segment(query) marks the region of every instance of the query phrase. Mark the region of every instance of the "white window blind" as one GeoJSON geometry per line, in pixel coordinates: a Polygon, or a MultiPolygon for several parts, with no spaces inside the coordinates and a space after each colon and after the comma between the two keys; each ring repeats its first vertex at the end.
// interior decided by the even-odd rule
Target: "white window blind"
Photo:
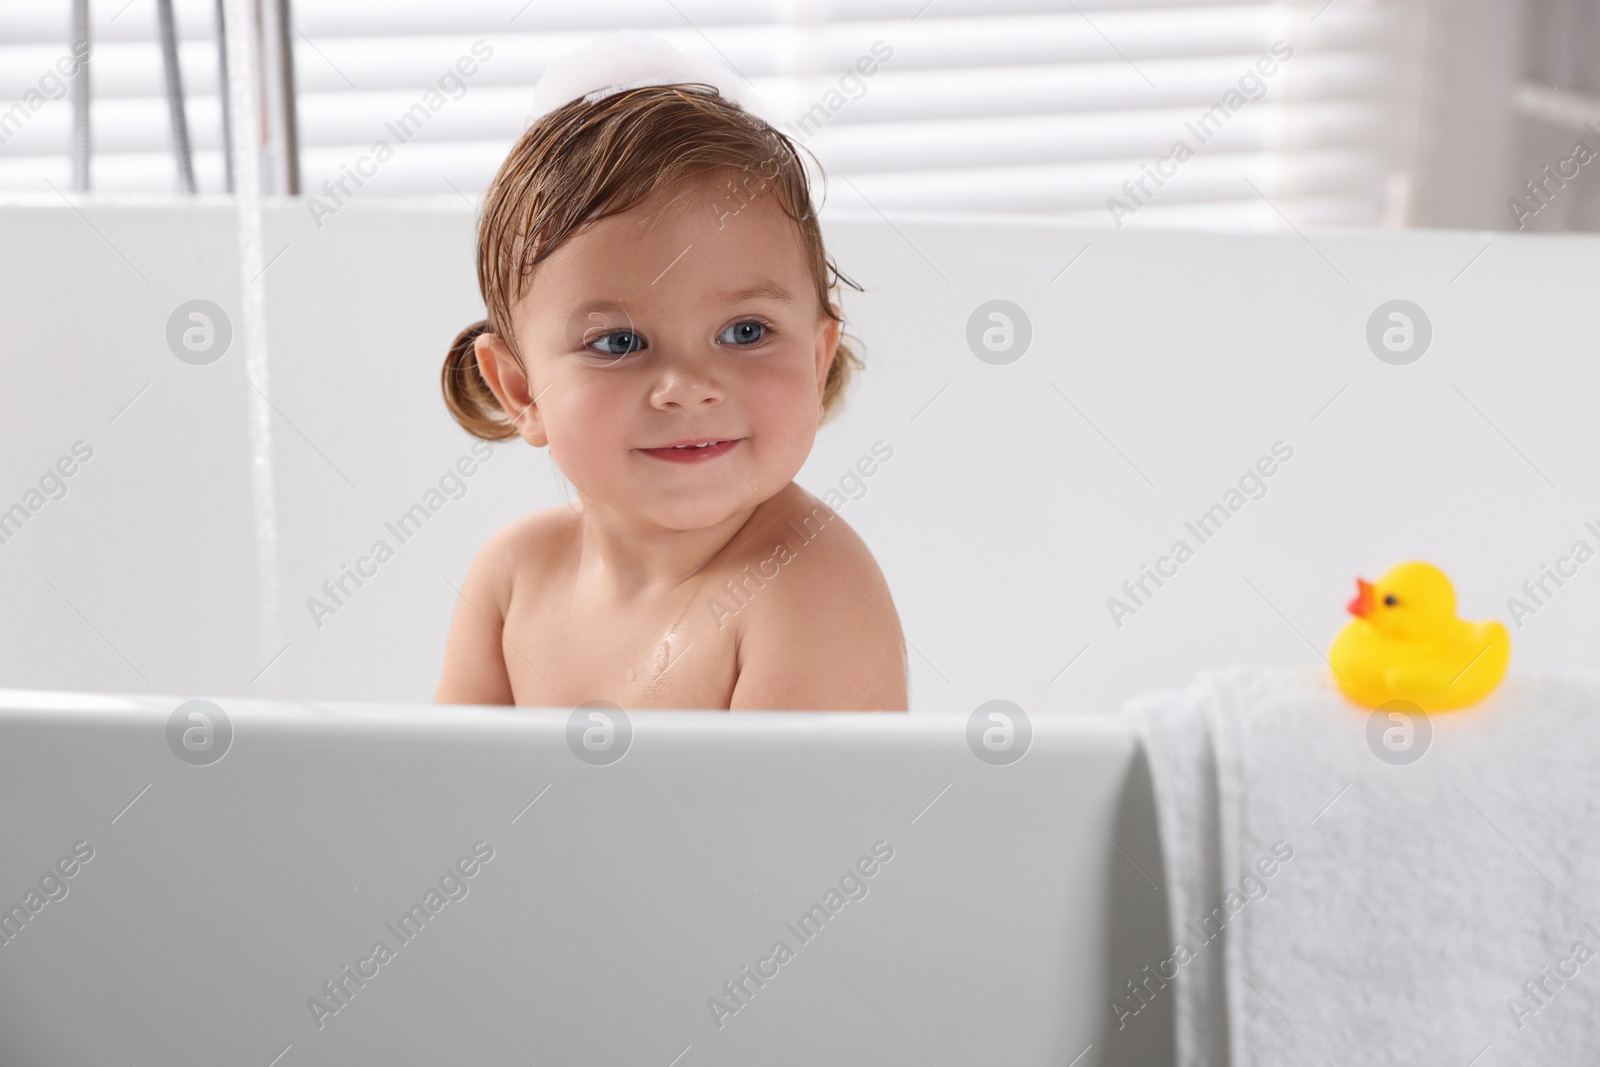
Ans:
{"type": "MultiPolygon", "coordinates": [[[[323,185],[359,170],[343,187],[357,196],[477,195],[524,126],[534,84],[548,61],[603,30],[625,25],[656,34],[680,48],[735,67],[824,165],[830,205],[1069,214],[1090,221],[1245,227],[1378,223],[1396,153],[1401,15],[1396,4],[1353,0],[1234,3],[1122,0],[866,0],[833,6],[802,0],[767,5],[726,0],[597,0],[586,5],[514,0],[295,0],[291,9],[303,194],[334,202],[323,185]]],[[[153,0],[96,0],[91,11],[93,191],[177,191],[153,0]]],[[[71,107],[64,90],[33,112],[23,100],[30,90],[52,89],[48,75],[68,48],[69,2],[11,2],[0,7],[0,191],[67,189],[71,107]]],[[[182,0],[175,5],[196,179],[202,194],[224,188],[213,0],[182,0]]]]}

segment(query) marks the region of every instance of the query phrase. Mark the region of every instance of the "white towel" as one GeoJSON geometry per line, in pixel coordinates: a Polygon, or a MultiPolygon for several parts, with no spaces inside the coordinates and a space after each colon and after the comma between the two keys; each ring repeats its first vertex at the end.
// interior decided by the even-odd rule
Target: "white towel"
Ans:
{"type": "Polygon", "coordinates": [[[1174,979],[1179,1067],[1285,1067],[1363,1064],[1556,1067],[1600,1062],[1600,672],[1514,667],[1500,687],[1476,707],[1429,717],[1433,736],[1421,758],[1406,765],[1404,723],[1373,716],[1341,696],[1325,669],[1230,668],[1204,672],[1188,690],[1148,694],[1127,704],[1146,747],[1155,788],[1174,944],[1188,948],[1160,971],[1174,979]]]}

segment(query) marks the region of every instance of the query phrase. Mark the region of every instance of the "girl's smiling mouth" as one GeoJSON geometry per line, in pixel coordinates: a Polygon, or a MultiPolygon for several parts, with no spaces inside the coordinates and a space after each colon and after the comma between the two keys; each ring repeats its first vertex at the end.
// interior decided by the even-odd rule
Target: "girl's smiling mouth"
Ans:
{"type": "Polygon", "coordinates": [[[685,463],[702,462],[713,457],[727,454],[740,444],[745,438],[723,439],[700,437],[681,441],[658,447],[636,449],[642,454],[670,462],[685,463]]]}

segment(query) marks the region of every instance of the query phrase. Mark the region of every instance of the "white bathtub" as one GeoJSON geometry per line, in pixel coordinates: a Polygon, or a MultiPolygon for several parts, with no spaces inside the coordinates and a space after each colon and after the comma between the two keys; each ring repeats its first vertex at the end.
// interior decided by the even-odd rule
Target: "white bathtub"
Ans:
{"type": "MultiPolygon", "coordinates": [[[[562,483],[542,452],[505,444],[330,617],[311,603],[472,448],[437,396],[443,345],[481,312],[472,280],[472,213],[454,197],[427,203],[355,202],[319,229],[297,204],[266,207],[265,380],[251,382],[232,211],[221,201],[0,205],[1,514],[24,508],[0,545],[0,687],[23,691],[0,716],[0,899],[15,900],[80,839],[97,855],[1,958],[0,1043],[23,1062],[86,1062],[110,1044],[159,1061],[326,1062],[388,1041],[444,1059],[435,1039],[514,1063],[494,1028],[534,1062],[564,1062],[593,1047],[646,1062],[811,1062],[861,1049],[876,1062],[1162,1063],[1171,1027],[1161,995],[1120,1035],[1109,1002],[1166,946],[1148,793],[1132,741],[1110,715],[1125,698],[1223,662],[1314,663],[1341,623],[1354,582],[1408,556],[1436,561],[1455,579],[1464,617],[1495,617],[1599,518],[1581,489],[1600,431],[1590,411],[1600,378],[1591,350],[1600,243],[1589,237],[1319,230],[1280,236],[1086,230],[1050,219],[828,217],[824,227],[840,267],[866,287],[843,301],[869,368],[799,478],[814,493],[834,487],[889,578],[911,650],[911,717],[636,715],[637,751],[601,774],[563,749],[565,713],[429,711],[454,589],[478,545],[510,517],[562,500],[562,483]],[[305,1001],[449,861],[496,833],[508,841],[431,959],[402,959],[324,1027],[308,1031],[305,1001]],[[784,920],[876,841],[907,841],[870,897],[845,909],[859,929],[801,956],[724,1028],[710,1029],[705,1004],[784,920]],[[1016,701],[1037,724],[1036,750],[1008,769],[978,762],[960,740],[968,712],[994,697],[1016,701]],[[218,702],[239,726],[235,750],[211,768],[184,765],[161,739],[170,713],[195,697],[218,702]],[[165,336],[174,311],[194,299],[213,300],[233,321],[234,349],[204,367],[177,359],[165,336]],[[1378,358],[1366,340],[1373,313],[1395,298],[1423,306],[1433,329],[1428,353],[1404,367],[1378,358]],[[978,359],[965,337],[989,300],[1020,305],[1033,332],[1026,355],[1004,367],[978,359]],[[1283,445],[1293,453],[1204,540],[1188,527],[1283,445]],[[869,478],[850,473],[880,442],[894,452],[869,478]],[[1181,565],[1160,562],[1180,537],[1195,550],[1181,565]],[[551,782],[550,794],[513,825],[509,816],[551,782]]],[[[1565,583],[1513,630],[1519,662],[1584,663],[1600,634],[1594,581],[1565,583]]]]}
{"type": "Polygon", "coordinates": [[[211,748],[170,740],[178,697],[72,698],[0,692],[0,805],[6,812],[0,902],[0,941],[0,1063],[113,1063],[110,1045],[137,1064],[460,1063],[853,1064],[918,1062],[1150,1067],[1171,1061],[1171,993],[1151,986],[1151,1006],[1119,1026],[1110,1004],[1168,949],[1148,780],[1135,743],[1117,720],[1064,715],[1036,719],[1025,755],[1006,766],[983,761],[969,748],[965,715],[639,712],[621,759],[598,765],[575,755],[565,712],[220,700],[207,721],[179,716],[181,729],[210,730],[211,748]],[[67,862],[30,910],[23,895],[65,857],[67,862]]]}

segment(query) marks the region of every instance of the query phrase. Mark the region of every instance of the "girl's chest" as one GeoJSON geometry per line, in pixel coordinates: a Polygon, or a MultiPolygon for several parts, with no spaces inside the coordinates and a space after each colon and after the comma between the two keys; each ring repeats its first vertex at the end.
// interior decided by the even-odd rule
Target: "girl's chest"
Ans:
{"type": "Polygon", "coordinates": [[[629,612],[587,610],[567,596],[519,597],[509,605],[501,645],[516,705],[564,708],[595,700],[607,700],[626,710],[656,708],[720,710],[728,708],[737,676],[736,628],[703,592],[688,592],[666,603],[658,603],[629,612]]]}

